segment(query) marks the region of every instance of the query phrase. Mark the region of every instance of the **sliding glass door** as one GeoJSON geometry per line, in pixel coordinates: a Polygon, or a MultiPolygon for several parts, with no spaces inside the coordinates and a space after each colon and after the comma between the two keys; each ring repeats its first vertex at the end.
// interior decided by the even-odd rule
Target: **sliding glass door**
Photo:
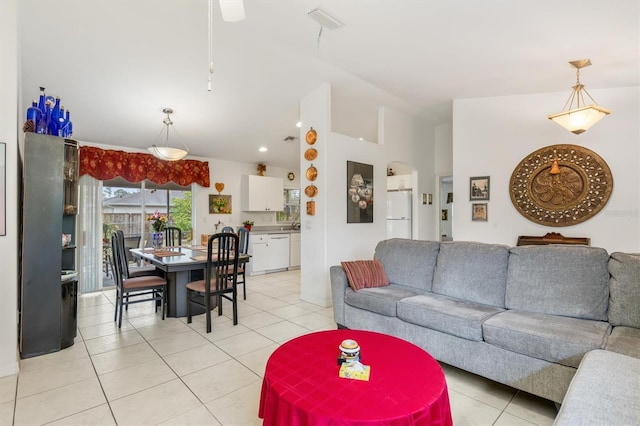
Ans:
{"type": "Polygon", "coordinates": [[[180,187],[174,184],[160,185],[149,182],[131,183],[119,178],[101,182],[87,176],[81,195],[80,227],[79,232],[83,233],[85,243],[82,248],[79,264],[83,278],[80,282],[81,293],[99,290],[114,284],[110,261],[110,236],[116,230],[123,230],[128,247],[151,247],[152,230],[148,217],[157,211],[168,218],[168,225],[181,228],[183,236],[183,244],[191,244],[192,216],[192,206],[191,187],[180,187]],[[95,181],[95,185],[89,184],[95,181]]]}
{"type": "Polygon", "coordinates": [[[150,247],[153,230],[147,218],[156,212],[168,217],[168,226],[176,226],[182,230],[184,242],[190,242],[192,225],[191,202],[191,189],[178,187],[174,185],[159,185],[147,182],[136,184],[123,184],[123,182],[114,180],[115,181],[105,181],[103,185],[103,194],[102,213],[104,238],[108,238],[111,233],[118,229],[122,230],[126,237],[139,237],[139,247],[150,247]]]}

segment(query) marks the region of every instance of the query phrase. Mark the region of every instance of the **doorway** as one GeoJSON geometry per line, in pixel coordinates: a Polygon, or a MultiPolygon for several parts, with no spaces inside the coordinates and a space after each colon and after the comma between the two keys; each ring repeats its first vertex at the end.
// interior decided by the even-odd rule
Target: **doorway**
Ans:
{"type": "Polygon", "coordinates": [[[439,205],[440,209],[439,220],[439,231],[440,241],[453,241],[453,179],[452,175],[439,176],[439,205]]]}

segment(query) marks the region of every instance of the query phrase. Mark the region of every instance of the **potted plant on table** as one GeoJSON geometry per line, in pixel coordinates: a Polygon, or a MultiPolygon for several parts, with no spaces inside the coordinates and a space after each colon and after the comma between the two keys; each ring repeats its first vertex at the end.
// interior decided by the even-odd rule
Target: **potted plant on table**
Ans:
{"type": "Polygon", "coordinates": [[[166,227],[167,223],[167,217],[160,214],[157,210],[150,216],[146,219],[151,222],[151,225],[154,231],[152,240],[154,249],[160,249],[163,243],[164,236],[163,233],[166,227]]]}
{"type": "Polygon", "coordinates": [[[249,231],[250,231],[254,223],[255,222],[247,220],[243,222],[244,227],[249,231]]]}

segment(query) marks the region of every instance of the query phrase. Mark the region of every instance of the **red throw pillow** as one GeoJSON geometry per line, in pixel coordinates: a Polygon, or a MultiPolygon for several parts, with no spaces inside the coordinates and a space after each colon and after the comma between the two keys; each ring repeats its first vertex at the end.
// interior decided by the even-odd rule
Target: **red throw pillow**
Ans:
{"type": "Polygon", "coordinates": [[[382,263],[377,259],[373,260],[365,260],[341,262],[343,268],[346,274],[350,287],[355,291],[364,288],[379,287],[389,285],[389,280],[384,270],[382,263]]]}

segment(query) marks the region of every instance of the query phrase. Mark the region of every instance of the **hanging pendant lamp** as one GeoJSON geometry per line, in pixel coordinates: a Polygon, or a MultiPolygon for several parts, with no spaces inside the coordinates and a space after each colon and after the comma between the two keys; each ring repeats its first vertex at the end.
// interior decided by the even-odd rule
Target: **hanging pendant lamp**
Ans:
{"type": "Polygon", "coordinates": [[[184,145],[185,149],[177,148],[173,148],[169,146],[169,128],[171,127],[176,134],[178,133],[173,126],[173,122],[169,116],[174,112],[172,108],[164,108],[162,112],[168,115],[163,121],[164,127],[160,133],[165,133],[165,137],[164,144],[161,146],[153,145],[147,149],[152,155],[161,160],[170,161],[175,161],[183,159],[188,153],[188,148],[184,145]]]}
{"type": "Polygon", "coordinates": [[[562,112],[547,116],[547,118],[555,122],[575,134],[579,134],[583,133],[601,119],[612,112],[611,110],[597,105],[597,103],[580,82],[580,69],[591,65],[590,59],[585,59],[568,62],[577,69],[576,73],[577,79],[576,84],[571,88],[573,89],[564,107],[562,112]],[[585,93],[592,102],[590,105],[585,105],[583,93],[585,93]],[[574,109],[574,100],[576,104],[574,109]]]}

